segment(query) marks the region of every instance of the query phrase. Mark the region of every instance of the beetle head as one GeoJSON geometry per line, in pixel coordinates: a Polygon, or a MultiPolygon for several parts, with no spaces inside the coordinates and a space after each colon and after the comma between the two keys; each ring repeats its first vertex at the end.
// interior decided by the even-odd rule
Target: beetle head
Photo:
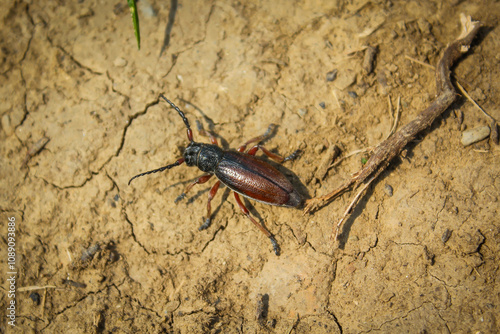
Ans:
{"type": "Polygon", "coordinates": [[[223,157],[224,153],[222,149],[215,145],[205,144],[203,143],[191,142],[186,148],[183,155],[185,162],[188,166],[195,166],[204,172],[210,173],[214,173],[220,161],[223,157]]]}
{"type": "Polygon", "coordinates": [[[203,144],[199,143],[197,143],[193,141],[187,146],[183,154],[183,156],[185,160],[186,165],[191,166],[196,166],[197,164],[198,157],[201,150],[203,144]]]}

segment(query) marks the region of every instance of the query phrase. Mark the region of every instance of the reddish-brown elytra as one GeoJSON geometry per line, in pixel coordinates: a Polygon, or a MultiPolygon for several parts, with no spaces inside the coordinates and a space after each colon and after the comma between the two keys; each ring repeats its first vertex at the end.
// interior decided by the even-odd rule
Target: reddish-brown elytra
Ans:
{"type": "Polygon", "coordinates": [[[280,255],[280,249],[276,240],[266,227],[258,222],[250,215],[248,210],[242,202],[239,195],[271,205],[290,207],[297,207],[303,202],[302,197],[284,175],[268,163],[255,157],[256,152],[260,149],[269,157],[281,163],[295,158],[298,154],[298,150],[291,155],[285,158],[271,152],[262,146],[257,144],[270,136],[273,125],[271,125],[265,134],[254,138],[239,147],[237,151],[226,151],[219,147],[216,137],[200,128],[202,134],[209,136],[211,144],[198,143],[194,141],[193,134],[185,114],[172,102],[162,95],[159,95],[179,113],[187,128],[187,136],[190,142],[184,151],[183,156],[174,163],[154,170],[139,174],[130,179],[129,184],[136,178],[146,175],[163,171],[179,165],[185,162],[187,166],[196,166],[206,174],[199,177],[186,187],[185,191],[177,198],[176,202],[185,197],[187,192],[196,184],[206,183],[214,174],[218,179],[209,192],[207,208],[207,218],[199,229],[203,230],[209,227],[211,222],[211,201],[217,192],[221,182],[233,191],[237,203],[240,209],[271,241],[275,254],[280,255]],[[252,143],[257,143],[245,153],[246,147],[252,143]]]}

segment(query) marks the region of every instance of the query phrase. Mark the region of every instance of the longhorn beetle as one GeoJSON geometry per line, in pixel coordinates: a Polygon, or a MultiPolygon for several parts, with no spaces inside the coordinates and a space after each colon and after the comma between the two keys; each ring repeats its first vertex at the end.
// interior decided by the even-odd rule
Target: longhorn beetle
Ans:
{"type": "Polygon", "coordinates": [[[135,179],[142,176],[167,170],[180,165],[185,162],[187,166],[195,166],[206,173],[196,179],[186,187],[183,193],[177,198],[176,202],[185,197],[187,192],[195,185],[206,183],[214,174],[218,180],[212,187],[208,196],[207,217],[204,223],[200,226],[199,230],[207,229],[211,222],[211,202],[218,190],[221,182],[234,192],[235,199],[240,209],[270,240],[276,255],[280,255],[280,248],[275,238],[264,225],[256,221],[242,202],[239,195],[271,205],[290,207],[298,207],[302,202],[302,197],[284,175],[271,165],[255,157],[256,152],[260,149],[269,157],[281,163],[285,161],[293,159],[298,156],[299,150],[284,158],[267,150],[262,146],[258,144],[270,136],[273,125],[269,127],[265,134],[254,138],[246,142],[235,151],[228,151],[220,148],[214,135],[205,131],[200,127],[200,133],[209,137],[212,144],[199,143],[194,141],[190,125],[184,113],[172,102],[164,96],[159,95],[176,110],[184,122],[187,129],[187,137],[190,142],[183,153],[183,157],[172,164],[153,170],[139,174],[130,179],[129,184],[135,179]],[[252,143],[258,143],[252,147],[245,153],[246,147],[252,143]]]}

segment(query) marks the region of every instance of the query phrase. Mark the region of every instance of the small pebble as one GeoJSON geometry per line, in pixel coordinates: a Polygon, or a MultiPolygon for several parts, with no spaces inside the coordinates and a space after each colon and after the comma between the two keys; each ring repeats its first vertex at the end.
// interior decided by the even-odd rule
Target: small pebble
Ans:
{"type": "Polygon", "coordinates": [[[316,154],[320,154],[325,149],[325,145],[323,144],[319,144],[315,146],[314,150],[316,154]]]}
{"type": "Polygon", "coordinates": [[[37,305],[41,304],[40,303],[40,295],[36,292],[32,292],[29,296],[29,297],[33,302],[34,303],[37,305]]]}
{"type": "Polygon", "coordinates": [[[388,90],[390,90],[390,86],[389,86],[386,73],[382,70],[377,72],[377,82],[378,82],[383,94],[387,94],[388,90]]]}
{"type": "Polygon", "coordinates": [[[326,80],[327,82],[331,82],[335,80],[337,76],[338,70],[334,69],[334,70],[327,73],[326,76],[326,80]]]}
{"type": "Polygon", "coordinates": [[[139,4],[139,8],[144,16],[151,17],[156,17],[157,15],[157,13],[152,5],[147,1],[140,1],[139,4]]]}
{"type": "Polygon", "coordinates": [[[326,106],[325,102],[320,102],[319,105],[323,110],[324,108],[325,110],[326,106]]]}
{"type": "Polygon", "coordinates": [[[100,250],[100,246],[99,243],[96,243],[96,244],[86,249],[82,250],[82,253],[81,260],[84,262],[93,258],[94,255],[100,250]]]}
{"type": "Polygon", "coordinates": [[[120,257],[119,253],[115,250],[111,250],[109,254],[109,259],[108,257],[109,262],[113,263],[114,262],[118,261],[120,257]]]}
{"type": "Polygon", "coordinates": [[[374,66],[374,61],[377,51],[377,47],[373,47],[369,46],[365,51],[364,59],[363,60],[362,67],[366,74],[370,74],[373,70],[374,66]]]}
{"type": "Polygon", "coordinates": [[[356,72],[355,72],[351,70],[346,70],[345,72],[344,70],[335,82],[335,87],[342,91],[344,90],[356,82],[356,72]]]}
{"type": "Polygon", "coordinates": [[[115,59],[113,63],[115,67],[125,67],[127,65],[127,61],[123,58],[121,57],[119,57],[115,59]]]}
{"type": "Polygon", "coordinates": [[[385,193],[390,197],[394,196],[393,195],[393,189],[391,185],[387,184],[385,184],[384,189],[385,193]]]}
{"type": "Polygon", "coordinates": [[[24,160],[22,164],[22,166],[26,166],[26,165],[30,159],[41,151],[50,140],[49,138],[44,136],[39,140],[32,145],[28,150],[24,160]]]}
{"type": "Polygon", "coordinates": [[[417,24],[419,29],[422,34],[429,35],[431,32],[431,25],[425,18],[421,18],[417,20],[417,24]]]}
{"type": "Polygon", "coordinates": [[[486,138],[490,135],[490,130],[489,126],[481,126],[483,127],[479,127],[469,130],[463,132],[461,141],[464,146],[467,146],[482,140],[486,138]]]}
{"type": "Polygon", "coordinates": [[[267,327],[271,328],[275,328],[277,323],[277,320],[275,319],[270,319],[272,320],[268,320],[267,323],[267,327]]]}
{"type": "Polygon", "coordinates": [[[349,96],[355,99],[356,98],[358,98],[358,96],[356,92],[352,91],[348,91],[349,96]]]}
{"type": "Polygon", "coordinates": [[[80,19],[88,17],[92,17],[94,14],[93,10],[90,8],[82,8],[78,15],[79,20],[80,19]]]}
{"type": "Polygon", "coordinates": [[[165,308],[165,314],[171,314],[176,310],[178,309],[180,305],[180,301],[176,300],[175,300],[168,302],[165,308]]]}
{"type": "Polygon", "coordinates": [[[385,66],[387,67],[386,68],[390,71],[389,72],[393,73],[397,71],[398,70],[398,66],[394,64],[389,64],[385,66]]]}
{"type": "Polygon", "coordinates": [[[442,237],[442,241],[444,245],[449,239],[451,237],[452,231],[448,229],[446,229],[443,234],[442,237]]]}

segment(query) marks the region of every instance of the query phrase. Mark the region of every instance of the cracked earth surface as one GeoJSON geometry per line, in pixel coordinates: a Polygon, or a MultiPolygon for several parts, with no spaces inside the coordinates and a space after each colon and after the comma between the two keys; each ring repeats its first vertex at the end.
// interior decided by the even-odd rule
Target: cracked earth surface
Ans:
{"type": "MultiPolygon", "coordinates": [[[[343,154],[379,143],[389,133],[392,122],[387,100],[401,96],[401,126],[430,104],[435,92],[433,71],[409,60],[407,56],[435,65],[445,45],[459,35],[459,12],[467,13],[484,24],[471,50],[453,69],[474,98],[496,118],[500,119],[499,51],[498,2],[466,1],[437,2],[373,1],[237,2],[231,1],[180,1],[168,49],[159,57],[170,2],[139,1],[142,48],[137,51],[126,1],[96,2],[11,1],[2,11],[0,112],[2,128],[0,134],[2,250],[6,249],[7,217],[17,217],[18,288],[51,287],[17,292],[17,328],[11,329],[2,319],[1,332],[82,333],[86,332],[153,333],[322,333],[411,332],[494,333],[500,325],[500,296],[499,147],[487,140],[464,148],[460,142],[461,130],[490,124],[470,103],[461,98],[404,152],[369,190],[348,221],[340,249],[329,237],[351,197],[347,194],[311,215],[303,216],[299,210],[273,207],[247,200],[251,213],[268,226],[282,248],[282,256],[276,257],[267,238],[242,216],[226,188],[222,188],[212,203],[215,213],[211,228],[200,232],[209,188],[214,181],[196,187],[179,204],[173,201],[200,172],[183,166],[126,183],[135,174],[169,164],[180,157],[187,141],[181,118],[157,97],[162,92],[184,110],[193,127],[196,140],[207,142],[195,129],[195,119],[217,134],[226,149],[264,132],[271,122],[280,126],[265,146],[285,155],[300,147],[302,156],[280,168],[306,196],[322,195],[339,185],[361,166],[360,156],[346,160],[321,179],[316,172],[330,145],[339,145],[343,154]],[[378,46],[374,72],[367,75],[362,69],[363,55],[362,46],[378,46]],[[43,136],[51,139],[22,169],[27,150],[43,136]],[[337,79],[327,83],[325,74],[338,69],[337,79]],[[36,292],[45,299],[39,305],[29,297],[36,292]],[[465,116],[461,126],[456,119],[461,112],[465,116]]],[[[2,285],[1,310],[7,309],[6,285],[2,285]]],[[[6,255],[0,259],[5,273],[6,255]]]]}

